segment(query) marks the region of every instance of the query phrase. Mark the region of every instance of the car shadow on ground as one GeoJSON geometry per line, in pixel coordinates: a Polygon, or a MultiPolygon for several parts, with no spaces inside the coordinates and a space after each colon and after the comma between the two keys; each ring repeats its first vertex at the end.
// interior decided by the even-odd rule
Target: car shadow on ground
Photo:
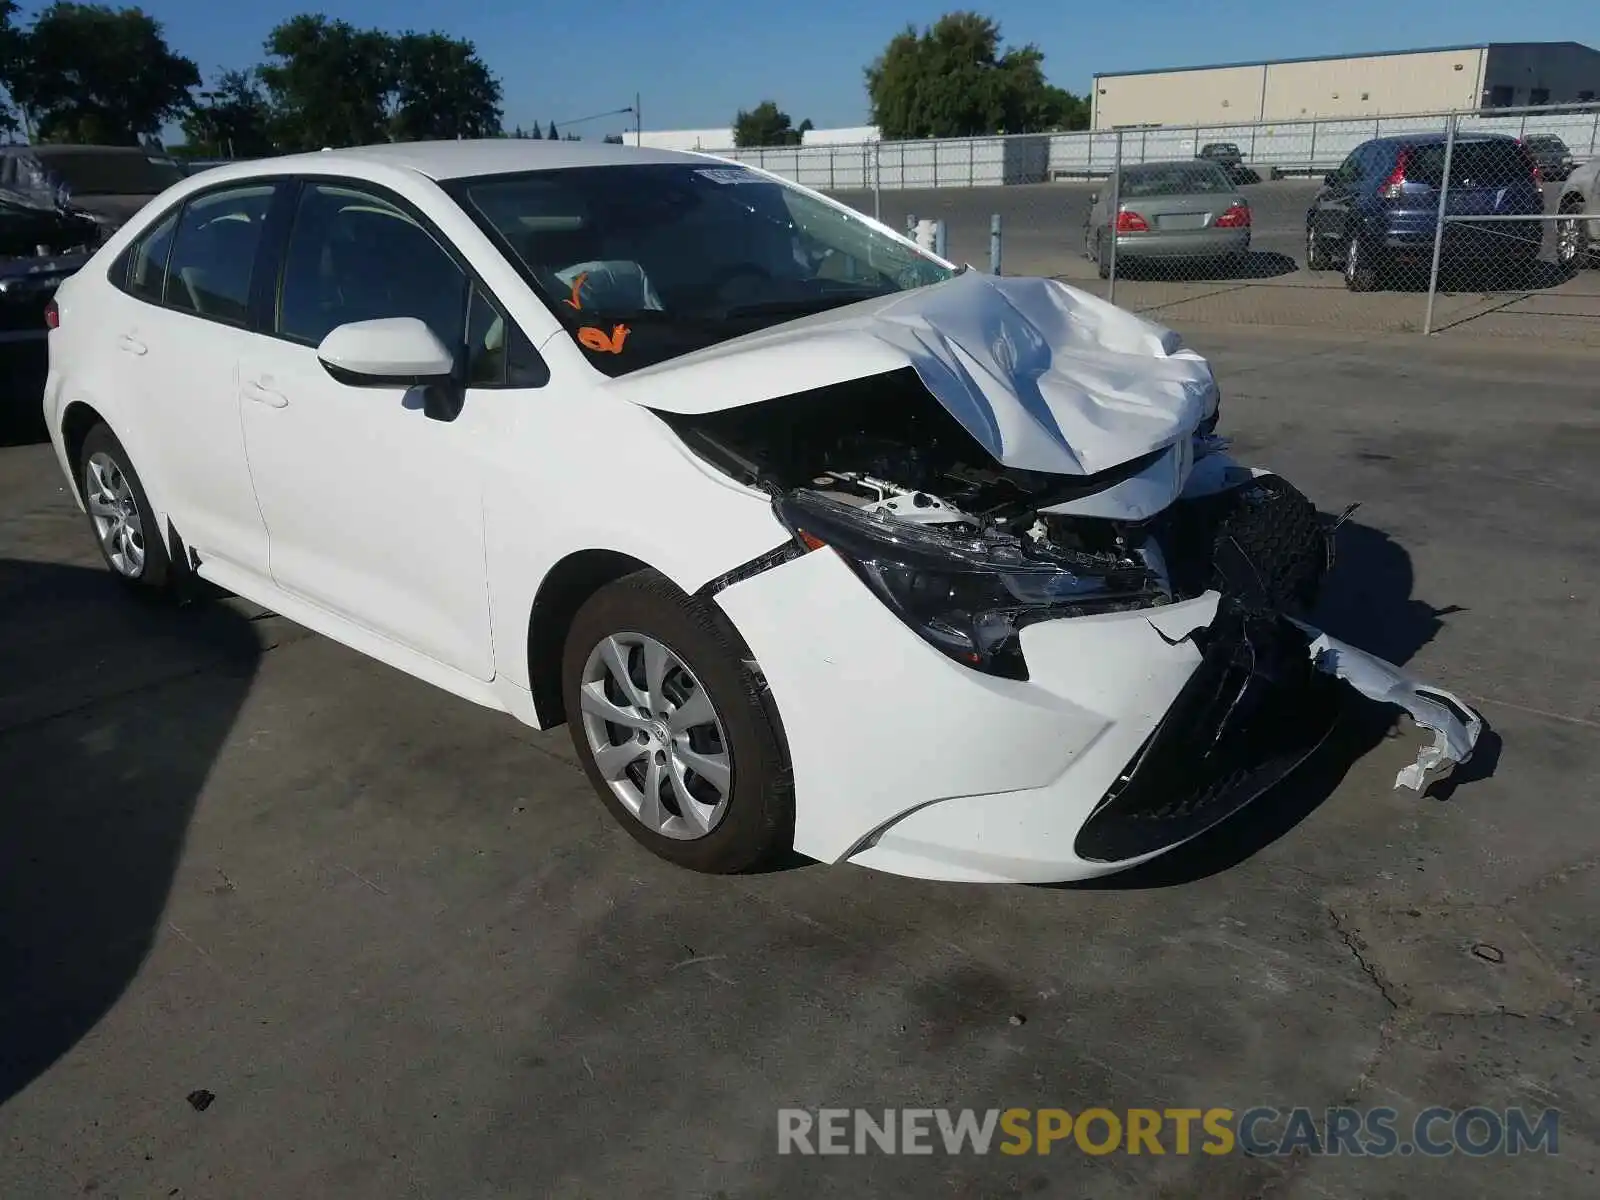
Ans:
{"type": "Polygon", "coordinates": [[[248,619],[222,604],[177,606],[158,598],[131,597],[105,570],[0,558],[0,628],[10,631],[0,649],[0,909],[0,1105],[76,1045],[108,1012],[136,974],[156,937],[196,800],[250,687],[260,654],[260,642],[248,619]]]}
{"type": "MultiPolygon", "coordinates": [[[[1439,295],[1511,296],[1557,288],[1573,279],[1576,272],[1553,261],[1541,259],[1524,269],[1493,263],[1441,263],[1438,281],[1439,295]]],[[[1392,267],[1381,272],[1377,278],[1378,291],[1427,293],[1432,264],[1421,263],[1414,266],[1392,267]]]]}
{"type": "MultiPolygon", "coordinates": [[[[1401,710],[1369,701],[1345,688],[1338,721],[1320,747],[1288,779],[1206,833],[1140,867],[1092,880],[1049,886],[1072,890],[1133,890],[1179,886],[1234,868],[1291,831],[1333,794],[1352,766],[1395,731],[1401,710]]],[[[1332,635],[1402,667],[1434,638],[1448,616],[1464,610],[1456,606],[1438,608],[1413,596],[1414,576],[1409,553],[1384,532],[1351,520],[1340,527],[1336,536],[1336,562],[1311,622],[1332,635]]],[[[1498,763],[1501,739],[1486,724],[1471,760],[1429,787],[1429,798],[1447,800],[1455,789],[1492,774],[1498,763]]],[[[1415,732],[1419,748],[1430,734],[1415,732]]]]}
{"type": "Polygon", "coordinates": [[[1290,256],[1275,252],[1251,251],[1234,259],[1211,261],[1119,259],[1116,265],[1117,277],[1131,281],[1177,282],[1223,282],[1277,278],[1300,270],[1299,264],[1290,256]]]}

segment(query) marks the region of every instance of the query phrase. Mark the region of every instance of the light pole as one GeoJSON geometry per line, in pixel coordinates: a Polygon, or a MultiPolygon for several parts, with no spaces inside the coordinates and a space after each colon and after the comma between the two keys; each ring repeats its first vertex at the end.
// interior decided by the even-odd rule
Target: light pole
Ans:
{"type": "Polygon", "coordinates": [[[638,94],[636,93],[635,104],[633,105],[560,122],[554,122],[560,126],[565,127],[617,115],[634,114],[636,118],[636,138],[639,130],[639,111],[638,94]]]}

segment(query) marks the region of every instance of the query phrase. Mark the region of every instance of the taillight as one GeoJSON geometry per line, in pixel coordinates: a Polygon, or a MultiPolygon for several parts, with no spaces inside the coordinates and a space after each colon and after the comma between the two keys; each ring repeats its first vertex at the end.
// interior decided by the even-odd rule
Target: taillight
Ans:
{"type": "Polygon", "coordinates": [[[1214,226],[1220,228],[1247,228],[1251,226],[1251,214],[1249,208],[1242,203],[1235,203],[1216,219],[1214,226]]]}
{"type": "Polygon", "coordinates": [[[1403,186],[1406,180],[1406,169],[1408,164],[1409,154],[1409,148],[1402,148],[1399,153],[1397,164],[1380,189],[1379,195],[1386,199],[1392,199],[1399,198],[1403,193],[1403,186]]]}
{"type": "Polygon", "coordinates": [[[1148,221],[1136,212],[1125,210],[1118,213],[1116,223],[1116,231],[1120,233],[1149,231],[1148,221]]]}
{"type": "Polygon", "coordinates": [[[58,303],[52,298],[46,305],[44,313],[45,324],[48,329],[59,329],[60,321],[58,303]]]}

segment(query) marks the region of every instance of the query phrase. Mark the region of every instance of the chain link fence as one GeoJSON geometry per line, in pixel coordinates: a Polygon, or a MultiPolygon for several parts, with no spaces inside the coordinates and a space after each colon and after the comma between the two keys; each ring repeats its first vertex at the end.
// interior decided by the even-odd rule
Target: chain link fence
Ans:
{"type": "MultiPolygon", "coordinates": [[[[1600,104],[1564,108],[1251,127],[1125,130],[1035,138],[1048,146],[1049,171],[1035,171],[1039,150],[1001,149],[1022,139],[973,139],[967,142],[852,148],[863,165],[847,185],[820,188],[900,229],[911,219],[940,221],[949,256],[985,270],[992,259],[991,224],[1000,221],[1006,273],[1054,276],[1170,323],[1313,326],[1357,331],[1430,333],[1463,326],[1487,334],[1545,337],[1600,345],[1600,141],[1600,104]],[[1021,174],[1003,185],[966,182],[1005,177],[1008,163],[1021,174]]],[[[738,154],[779,171],[778,154],[790,155],[791,177],[818,187],[815,171],[842,148],[823,146],[738,154]]]]}

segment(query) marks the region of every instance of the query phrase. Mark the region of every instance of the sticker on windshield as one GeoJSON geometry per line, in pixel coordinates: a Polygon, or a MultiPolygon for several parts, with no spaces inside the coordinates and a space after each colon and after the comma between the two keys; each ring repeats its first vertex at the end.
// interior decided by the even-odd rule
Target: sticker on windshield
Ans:
{"type": "Polygon", "coordinates": [[[730,167],[728,168],[713,168],[697,169],[696,174],[721,184],[744,184],[765,182],[763,177],[740,167],[730,167]]]}
{"type": "Polygon", "coordinates": [[[620,354],[629,331],[625,324],[617,324],[613,328],[609,337],[604,330],[593,327],[583,327],[578,330],[577,336],[580,343],[585,347],[598,353],[620,354]]]}

